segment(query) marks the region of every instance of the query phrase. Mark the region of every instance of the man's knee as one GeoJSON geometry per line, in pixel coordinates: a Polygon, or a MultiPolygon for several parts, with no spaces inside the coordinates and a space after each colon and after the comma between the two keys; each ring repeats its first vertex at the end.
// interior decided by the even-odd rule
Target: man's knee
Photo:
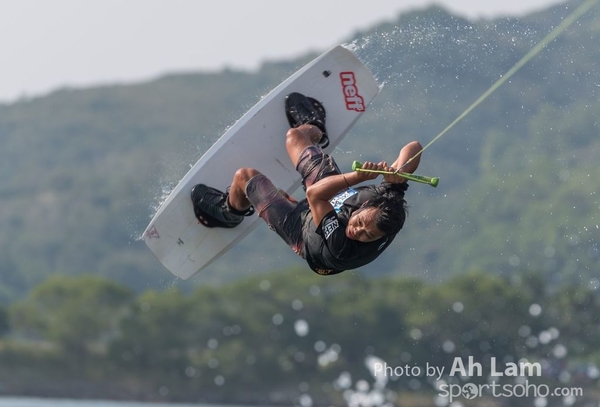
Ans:
{"type": "Polygon", "coordinates": [[[298,141],[303,140],[306,138],[302,132],[299,129],[295,128],[291,128],[287,131],[286,136],[286,144],[289,146],[295,146],[300,142],[298,141]]]}
{"type": "Polygon", "coordinates": [[[234,183],[245,186],[246,183],[252,178],[257,175],[262,174],[257,170],[252,168],[246,167],[245,168],[241,168],[237,170],[234,176],[234,183]]]}
{"type": "Polygon", "coordinates": [[[304,124],[296,128],[291,128],[287,131],[286,136],[286,142],[288,147],[299,147],[303,148],[309,145],[313,145],[321,139],[322,135],[321,130],[317,127],[313,125],[309,124],[304,124]]]}

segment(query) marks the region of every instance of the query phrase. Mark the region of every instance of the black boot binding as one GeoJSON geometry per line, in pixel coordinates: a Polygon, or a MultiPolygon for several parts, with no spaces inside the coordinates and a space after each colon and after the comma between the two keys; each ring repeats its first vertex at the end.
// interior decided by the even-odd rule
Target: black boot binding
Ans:
{"type": "Polygon", "coordinates": [[[322,133],[322,136],[317,145],[324,149],[329,145],[329,141],[325,125],[326,116],[326,112],[322,104],[315,99],[308,97],[294,91],[285,97],[285,110],[290,126],[295,128],[303,124],[310,124],[314,125],[320,129],[322,133]]]}
{"type": "Polygon", "coordinates": [[[202,184],[198,184],[192,188],[191,197],[193,205],[194,213],[199,222],[205,226],[211,228],[216,227],[229,228],[233,228],[240,224],[245,216],[250,216],[255,213],[252,206],[244,211],[238,211],[231,207],[228,202],[229,191],[224,193],[214,188],[202,184]]]}

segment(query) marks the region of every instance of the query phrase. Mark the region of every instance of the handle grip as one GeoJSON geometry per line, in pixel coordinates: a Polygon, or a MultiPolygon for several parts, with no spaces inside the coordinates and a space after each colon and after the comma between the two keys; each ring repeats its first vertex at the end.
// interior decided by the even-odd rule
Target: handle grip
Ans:
{"type": "Polygon", "coordinates": [[[437,187],[439,181],[439,177],[428,177],[409,173],[399,172],[386,171],[382,170],[370,170],[362,168],[362,163],[355,160],[352,164],[352,171],[358,171],[375,173],[387,175],[396,175],[407,179],[416,182],[427,184],[433,187],[437,187]]]}

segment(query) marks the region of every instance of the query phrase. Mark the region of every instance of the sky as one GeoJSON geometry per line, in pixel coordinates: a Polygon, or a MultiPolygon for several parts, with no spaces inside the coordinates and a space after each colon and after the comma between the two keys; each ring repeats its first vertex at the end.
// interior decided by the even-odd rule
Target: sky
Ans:
{"type": "Polygon", "coordinates": [[[290,59],[311,51],[322,51],[354,37],[357,31],[370,28],[382,22],[395,20],[400,13],[425,8],[433,4],[439,5],[460,16],[473,19],[503,16],[519,16],[565,2],[560,0],[306,0],[299,1],[257,0],[0,0],[0,103],[11,103],[25,97],[38,97],[62,87],[82,88],[110,84],[122,84],[147,81],[169,73],[216,71],[225,68],[254,70],[264,62],[290,59]]]}

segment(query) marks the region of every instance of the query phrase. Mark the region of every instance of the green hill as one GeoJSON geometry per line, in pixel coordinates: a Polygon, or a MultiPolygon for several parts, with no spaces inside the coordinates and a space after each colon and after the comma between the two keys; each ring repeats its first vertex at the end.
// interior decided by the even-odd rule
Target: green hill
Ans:
{"type": "MultiPolygon", "coordinates": [[[[293,61],[265,63],[258,72],[231,71],[167,76],[154,81],[132,85],[59,90],[49,95],[0,106],[0,197],[4,206],[0,214],[0,301],[13,301],[50,275],[92,273],[114,279],[136,290],[229,280],[302,262],[264,226],[194,280],[181,284],[162,267],[138,239],[163,197],[222,132],[271,89],[316,55],[304,55],[293,61]]],[[[599,114],[600,18],[594,8],[426,152],[419,172],[442,177],[438,189],[413,184],[408,195],[410,214],[403,236],[376,262],[363,270],[370,275],[413,274],[433,281],[471,269],[502,273],[518,268],[543,271],[551,279],[580,278],[587,281],[598,268],[598,198],[599,114]]],[[[573,8],[561,5],[525,17],[469,21],[436,7],[400,15],[396,20],[353,35],[348,41],[385,86],[373,105],[334,153],[343,167],[348,168],[353,159],[393,159],[403,143],[415,139],[428,143],[566,16],[573,8]]]]}

